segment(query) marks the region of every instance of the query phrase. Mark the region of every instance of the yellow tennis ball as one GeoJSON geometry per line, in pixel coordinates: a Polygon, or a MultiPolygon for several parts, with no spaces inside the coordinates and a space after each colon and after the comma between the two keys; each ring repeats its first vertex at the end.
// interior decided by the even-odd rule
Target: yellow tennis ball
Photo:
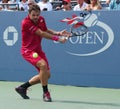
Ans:
{"type": "Polygon", "coordinates": [[[38,56],[38,54],[37,53],[33,53],[33,58],[37,58],[38,56]]]}

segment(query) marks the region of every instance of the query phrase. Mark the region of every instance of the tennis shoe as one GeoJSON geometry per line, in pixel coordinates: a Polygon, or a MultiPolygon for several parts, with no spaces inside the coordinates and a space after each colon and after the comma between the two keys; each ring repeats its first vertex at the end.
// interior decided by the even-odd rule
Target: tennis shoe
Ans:
{"type": "Polygon", "coordinates": [[[29,97],[27,95],[27,89],[24,88],[19,86],[20,87],[15,88],[15,91],[24,99],[29,99],[29,97]]]}
{"type": "Polygon", "coordinates": [[[46,102],[52,102],[52,100],[49,92],[47,92],[43,94],[43,100],[46,102]]]}

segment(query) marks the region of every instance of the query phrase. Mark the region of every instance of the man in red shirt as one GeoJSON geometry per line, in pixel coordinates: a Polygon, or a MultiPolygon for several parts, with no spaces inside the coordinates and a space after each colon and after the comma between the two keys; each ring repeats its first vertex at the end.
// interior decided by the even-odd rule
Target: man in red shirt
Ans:
{"type": "Polygon", "coordinates": [[[29,99],[29,97],[27,95],[27,88],[33,85],[41,82],[41,83],[43,90],[43,100],[47,102],[51,102],[52,101],[51,98],[48,88],[48,80],[50,77],[50,70],[48,62],[45,54],[42,49],[41,44],[42,38],[45,38],[51,40],[57,41],[61,43],[65,43],[70,35],[70,33],[65,30],[58,32],[47,28],[46,26],[45,19],[41,16],[40,15],[41,10],[40,9],[38,5],[34,5],[29,9],[28,13],[29,12],[28,16],[22,21],[22,42],[21,53],[24,59],[30,63],[37,68],[37,69],[39,73],[33,77],[27,82],[15,88],[16,92],[21,95],[24,99],[29,99]],[[63,38],[57,36],[66,36],[63,38]],[[68,38],[65,38],[66,37],[68,38]]]}

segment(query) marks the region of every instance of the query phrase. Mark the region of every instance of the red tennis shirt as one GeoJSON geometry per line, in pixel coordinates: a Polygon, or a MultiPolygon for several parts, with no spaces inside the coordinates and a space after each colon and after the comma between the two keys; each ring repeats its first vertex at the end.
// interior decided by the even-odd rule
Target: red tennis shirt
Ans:
{"type": "Polygon", "coordinates": [[[21,52],[23,53],[26,51],[24,50],[36,51],[41,52],[42,50],[41,44],[42,38],[42,37],[35,34],[35,31],[40,28],[42,31],[46,31],[47,29],[45,21],[43,17],[41,16],[40,15],[39,20],[37,24],[34,24],[30,18],[29,17],[28,15],[22,22],[22,43],[21,52]]]}

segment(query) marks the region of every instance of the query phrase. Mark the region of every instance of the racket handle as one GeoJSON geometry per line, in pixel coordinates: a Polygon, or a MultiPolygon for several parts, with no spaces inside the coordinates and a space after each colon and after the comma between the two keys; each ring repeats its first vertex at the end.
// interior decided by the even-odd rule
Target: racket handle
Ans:
{"type": "Polygon", "coordinates": [[[66,40],[68,40],[68,37],[65,37],[66,40]]]}
{"type": "Polygon", "coordinates": [[[65,36],[60,36],[63,38],[67,40],[68,40],[70,36],[69,37],[65,36]]]}

